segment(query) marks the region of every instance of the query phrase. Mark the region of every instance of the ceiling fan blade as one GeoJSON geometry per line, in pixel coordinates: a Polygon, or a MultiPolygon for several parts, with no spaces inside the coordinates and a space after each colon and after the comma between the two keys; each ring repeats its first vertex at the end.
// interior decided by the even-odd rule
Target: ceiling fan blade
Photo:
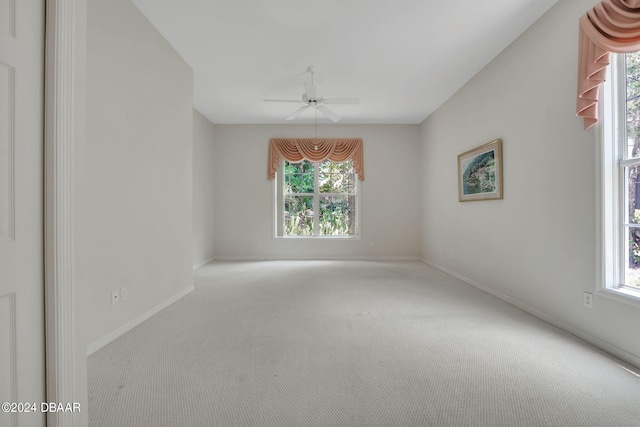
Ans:
{"type": "Polygon", "coordinates": [[[323,99],[323,101],[327,104],[360,104],[360,99],[358,98],[329,98],[327,99],[323,99]]]}
{"type": "Polygon", "coordinates": [[[287,120],[293,120],[299,116],[302,112],[309,108],[310,105],[308,104],[306,105],[301,107],[295,111],[290,115],[285,119],[287,120]]]}
{"type": "Polygon", "coordinates": [[[318,105],[317,108],[319,110],[334,122],[340,121],[341,117],[336,114],[324,105],[318,105]]]}
{"type": "Polygon", "coordinates": [[[316,99],[317,97],[317,91],[315,86],[311,84],[305,84],[306,93],[309,98],[312,99],[316,99]]]}
{"type": "Polygon", "coordinates": [[[263,99],[264,102],[277,102],[296,103],[301,103],[304,101],[300,100],[293,100],[275,99],[263,99]]]}

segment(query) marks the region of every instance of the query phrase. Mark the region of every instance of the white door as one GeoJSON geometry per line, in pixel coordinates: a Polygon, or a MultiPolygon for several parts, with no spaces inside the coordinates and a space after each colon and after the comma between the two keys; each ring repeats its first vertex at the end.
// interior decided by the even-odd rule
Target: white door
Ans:
{"type": "MultiPolygon", "coordinates": [[[[43,231],[43,123],[44,39],[44,0],[0,0],[0,402],[36,403],[38,412],[45,399],[43,231]]],[[[45,426],[45,413],[7,413],[0,410],[0,426],[45,426]]]]}

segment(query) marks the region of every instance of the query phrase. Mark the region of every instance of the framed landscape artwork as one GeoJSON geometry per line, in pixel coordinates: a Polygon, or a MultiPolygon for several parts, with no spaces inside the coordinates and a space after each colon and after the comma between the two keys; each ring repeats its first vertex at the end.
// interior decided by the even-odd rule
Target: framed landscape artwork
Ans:
{"type": "Polygon", "coordinates": [[[503,199],[502,171],[502,141],[498,139],[458,155],[458,190],[460,202],[495,199],[503,199]]]}

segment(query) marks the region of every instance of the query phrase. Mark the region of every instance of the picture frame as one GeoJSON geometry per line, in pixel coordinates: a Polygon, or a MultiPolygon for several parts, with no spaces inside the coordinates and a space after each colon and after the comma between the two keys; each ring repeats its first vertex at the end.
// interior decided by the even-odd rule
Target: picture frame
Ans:
{"type": "Polygon", "coordinates": [[[502,139],[495,140],[458,155],[458,194],[460,202],[486,200],[503,199],[502,146],[502,139]]]}

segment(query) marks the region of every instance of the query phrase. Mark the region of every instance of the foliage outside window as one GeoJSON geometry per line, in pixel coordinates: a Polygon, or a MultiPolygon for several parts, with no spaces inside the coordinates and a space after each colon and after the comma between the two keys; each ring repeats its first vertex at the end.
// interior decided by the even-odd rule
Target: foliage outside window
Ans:
{"type": "Polygon", "coordinates": [[[284,237],[354,237],[358,235],[357,222],[357,178],[352,161],[338,163],[326,160],[316,163],[305,161],[298,163],[283,162],[277,181],[277,235],[284,237]]]}
{"type": "Polygon", "coordinates": [[[636,53],[612,55],[611,75],[606,84],[606,94],[609,99],[606,105],[603,125],[602,178],[603,182],[602,209],[602,259],[604,287],[616,291],[640,298],[640,51],[636,53]]]}

